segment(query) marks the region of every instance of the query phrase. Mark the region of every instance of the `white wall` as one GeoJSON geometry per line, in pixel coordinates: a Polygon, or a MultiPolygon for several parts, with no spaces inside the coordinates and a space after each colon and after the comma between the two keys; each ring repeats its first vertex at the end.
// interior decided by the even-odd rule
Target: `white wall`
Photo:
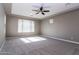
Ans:
{"type": "MultiPolygon", "coordinates": [[[[40,21],[35,20],[37,21],[33,20],[35,23],[35,32],[22,33],[18,33],[18,20],[22,18],[18,17],[12,16],[7,16],[7,20],[6,24],[7,22],[6,31],[7,29],[6,33],[7,37],[11,37],[15,36],[13,37],[18,36],[16,37],[20,36],[24,36],[37,35],[40,33],[40,21]]],[[[27,19],[26,18],[26,20],[27,20],[27,19]]]]}
{"type": "Polygon", "coordinates": [[[3,6],[0,2],[0,48],[5,39],[5,35],[6,25],[6,17],[3,7],[3,6]]]}
{"type": "Polygon", "coordinates": [[[43,20],[41,26],[42,26],[41,29],[41,33],[44,35],[48,35],[53,37],[60,38],[68,40],[78,41],[79,43],[79,10],[75,11],[67,13],[53,17],[52,18],[54,22],[55,23],[51,24],[49,23],[49,19],[45,20],[43,20]]]}

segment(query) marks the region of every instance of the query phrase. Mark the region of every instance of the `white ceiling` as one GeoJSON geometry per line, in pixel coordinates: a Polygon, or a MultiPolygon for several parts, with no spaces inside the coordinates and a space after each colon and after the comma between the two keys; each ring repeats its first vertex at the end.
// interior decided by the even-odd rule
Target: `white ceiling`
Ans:
{"type": "MultiPolygon", "coordinates": [[[[44,8],[51,11],[47,13],[44,13],[47,15],[37,14],[38,15],[34,14],[37,13],[31,10],[35,9],[39,9],[33,6],[41,6],[40,3],[12,3],[11,6],[11,14],[17,15],[30,17],[35,18],[41,19],[49,16],[61,13],[70,11],[71,10],[78,9],[79,7],[79,3],[44,3],[44,7],[45,6],[48,8],[44,8]]],[[[7,5],[6,6],[7,9],[5,10],[7,11],[8,8],[9,9],[7,5]]]]}

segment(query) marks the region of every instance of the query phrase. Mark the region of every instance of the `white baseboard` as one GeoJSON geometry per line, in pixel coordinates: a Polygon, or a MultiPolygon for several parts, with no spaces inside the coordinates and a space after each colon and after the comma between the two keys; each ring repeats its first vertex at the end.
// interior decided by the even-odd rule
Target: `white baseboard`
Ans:
{"type": "Polygon", "coordinates": [[[59,40],[71,43],[78,44],[79,44],[79,42],[69,40],[58,38],[53,37],[48,35],[40,35],[42,36],[55,39],[58,40],[59,40]]]}
{"type": "Polygon", "coordinates": [[[1,47],[0,48],[0,53],[2,49],[6,41],[7,40],[4,40],[1,47]]]}

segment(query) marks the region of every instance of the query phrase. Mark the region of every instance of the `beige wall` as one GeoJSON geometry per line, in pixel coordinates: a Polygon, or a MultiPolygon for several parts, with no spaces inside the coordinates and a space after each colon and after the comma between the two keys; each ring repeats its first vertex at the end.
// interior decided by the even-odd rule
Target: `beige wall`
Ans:
{"type": "Polygon", "coordinates": [[[6,17],[3,7],[3,6],[0,2],[0,49],[2,45],[2,43],[3,43],[5,39],[5,35],[6,23],[6,17]]]}
{"type": "Polygon", "coordinates": [[[21,18],[13,16],[7,16],[7,29],[6,27],[7,31],[6,29],[6,35],[9,36],[25,36],[36,35],[40,33],[40,29],[39,26],[40,28],[39,24],[40,26],[40,21],[38,21],[36,20],[37,21],[34,20],[32,21],[35,21],[35,27],[35,32],[27,33],[18,33],[18,20],[21,19],[21,18]]]}
{"type": "Polygon", "coordinates": [[[68,13],[67,13],[53,17],[52,20],[53,18],[54,23],[52,24],[49,23],[49,19],[45,20],[43,20],[41,26],[42,26],[41,29],[41,33],[44,35],[48,35],[53,37],[60,38],[68,40],[78,41],[79,43],[79,10],[75,11],[72,12],[68,13]]]}

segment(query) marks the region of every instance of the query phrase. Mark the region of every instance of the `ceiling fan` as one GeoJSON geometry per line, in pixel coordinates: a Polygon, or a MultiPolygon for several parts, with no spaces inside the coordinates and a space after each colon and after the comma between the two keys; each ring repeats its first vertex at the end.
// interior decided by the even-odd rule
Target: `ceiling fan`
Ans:
{"type": "Polygon", "coordinates": [[[40,14],[45,15],[46,12],[50,12],[50,10],[45,10],[43,5],[42,5],[38,8],[40,9],[35,10],[31,10],[36,12],[36,14],[42,13],[40,14]]]}

